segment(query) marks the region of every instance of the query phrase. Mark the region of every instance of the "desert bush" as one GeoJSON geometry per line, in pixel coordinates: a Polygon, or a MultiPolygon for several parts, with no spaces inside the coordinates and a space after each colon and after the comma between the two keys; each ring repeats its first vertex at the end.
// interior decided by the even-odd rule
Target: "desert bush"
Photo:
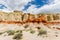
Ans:
{"type": "Polygon", "coordinates": [[[30,33],[34,34],[36,32],[34,30],[30,30],[30,33]]]}
{"type": "Polygon", "coordinates": [[[13,30],[9,30],[7,31],[8,35],[14,35],[15,33],[15,31],[13,30]]]}
{"type": "Polygon", "coordinates": [[[23,31],[19,32],[18,33],[14,35],[13,39],[19,40],[22,39],[22,34],[23,36],[22,32],[23,31]]]}
{"type": "Polygon", "coordinates": [[[47,34],[47,31],[45,30],[39,29],[38,31],[38,35],[43,35],[47,34]]]}

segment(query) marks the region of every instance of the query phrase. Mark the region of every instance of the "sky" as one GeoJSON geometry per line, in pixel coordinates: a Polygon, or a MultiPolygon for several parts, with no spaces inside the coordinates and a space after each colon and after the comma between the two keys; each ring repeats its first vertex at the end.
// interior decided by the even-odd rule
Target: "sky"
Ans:
{"type": "Polygon", "coordinates": [[[36,14],[44,12],[60,12],[60,0],[0,0],[0,10],[7,11],[12,11],[17,10],[22,11],[28,13],[36,13],[36,14]]]}

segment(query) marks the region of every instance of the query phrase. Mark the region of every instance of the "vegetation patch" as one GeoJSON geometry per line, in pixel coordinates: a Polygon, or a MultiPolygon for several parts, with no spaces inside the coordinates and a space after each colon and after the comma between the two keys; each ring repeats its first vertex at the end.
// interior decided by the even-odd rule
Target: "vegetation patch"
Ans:
{"type": "Polygon", "coordinates": [[[34,30],[30,30],[30,33],[34,34],[36,32],[34,30]]]}
{"type": "Polygon", "coordinates": [[[22,35],[22,31],[18,32],[18,33],[14,35],[13,39],[19,40],[22,39],[23,33],[22,35]]]}
{"type": "Polygon", "coordinates": [[[43,35],[47,34],[47,31],[45,30],[39,29],[38,32],[38,37],[39,35],[43,35]]]}
{"type": "Polygon", "coordinates": [[[7,31],[8,35],[14,35],[15,33],[15,31],[13,30],[9,30],[7,31]]]}
{"type": "Polygon", "coordinates": [[[0,35],[4,34],[2,33],[4,32],[0,32],[0,35]]]}

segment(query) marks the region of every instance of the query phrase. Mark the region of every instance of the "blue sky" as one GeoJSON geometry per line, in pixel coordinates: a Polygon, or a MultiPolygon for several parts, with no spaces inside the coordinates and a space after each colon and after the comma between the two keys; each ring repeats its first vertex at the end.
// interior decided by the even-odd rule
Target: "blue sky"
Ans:
{"type": "Polygon", "coordinates": [[[0,4],[0,5],[0,9],[8,8],[4,5],[2,4],[0,4]]]}
{"type": "MultiPolygon", "coordinates": [[[[29,2],[25,5],[23,10],[27,10],[31,5],[36,5],[36,8],[39,8],[45,5],[46,3],[47,5],[49,0],[48,1],[46,0],[35,0],[30,2],[29,2]]],[[[2,4],[0,4],[0,5],[0,9],[8,8],[4,5],[2,4]]],[[[12,4],[11,3],[11,5],[12,5],[12,4]]]]}
{"type": "Polygon", "coordinates": [[[29,2],[26,6],[25,4],[25,8],[22,10],[26,10],[32,5],[36,5],[36,8],[39,8],[47,4],[48,4],[49,0],[36,0],[29,2]]]}
{"type": "Polygon", "coordinates": [[[16,10],[23,11],[24,12],[35,13],[48,12],[60,12],[60,5],[59,7],[60,3],[60,0],[0,0],[0,8],[1,10],[5,10],[9,11],[16,10]]]}

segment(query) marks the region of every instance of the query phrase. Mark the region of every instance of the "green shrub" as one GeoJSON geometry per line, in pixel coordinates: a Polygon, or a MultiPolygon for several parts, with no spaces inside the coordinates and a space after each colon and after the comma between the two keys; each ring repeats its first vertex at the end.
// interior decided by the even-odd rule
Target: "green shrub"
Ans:
{"type": "Polygon", "coordinates": [[[14,35],[15,33],[15,31],[13,30],[9,30],[7,31],[8,35],[14,35]]]}
{"type": "Polygon", "coordinates": [[[12,38],[18,40],[22,39],[22,34],[23,36],[22,32],[19,32],[12,38]]]}
{"type": "Polygon", "coordinates": [[[1,35],[4,33],[0,32],[0,36],[1,35]]]}
{"type": "Polygon", "coordinates": [[[22,30],[17,30],[16,33],[18,33],[18,32],[22,33],[22,30]]]}
{"type": "Polygon", "coordinates": [[[38,31],[38,35],[43,35],[47,34],[47,31],[45,30],[39,29],[38,31]]]}
{"type": "Polygon", "coordinates": [[[34,30],[30,30],[30,33],[34,34],[36,32],[34,30]]]}

